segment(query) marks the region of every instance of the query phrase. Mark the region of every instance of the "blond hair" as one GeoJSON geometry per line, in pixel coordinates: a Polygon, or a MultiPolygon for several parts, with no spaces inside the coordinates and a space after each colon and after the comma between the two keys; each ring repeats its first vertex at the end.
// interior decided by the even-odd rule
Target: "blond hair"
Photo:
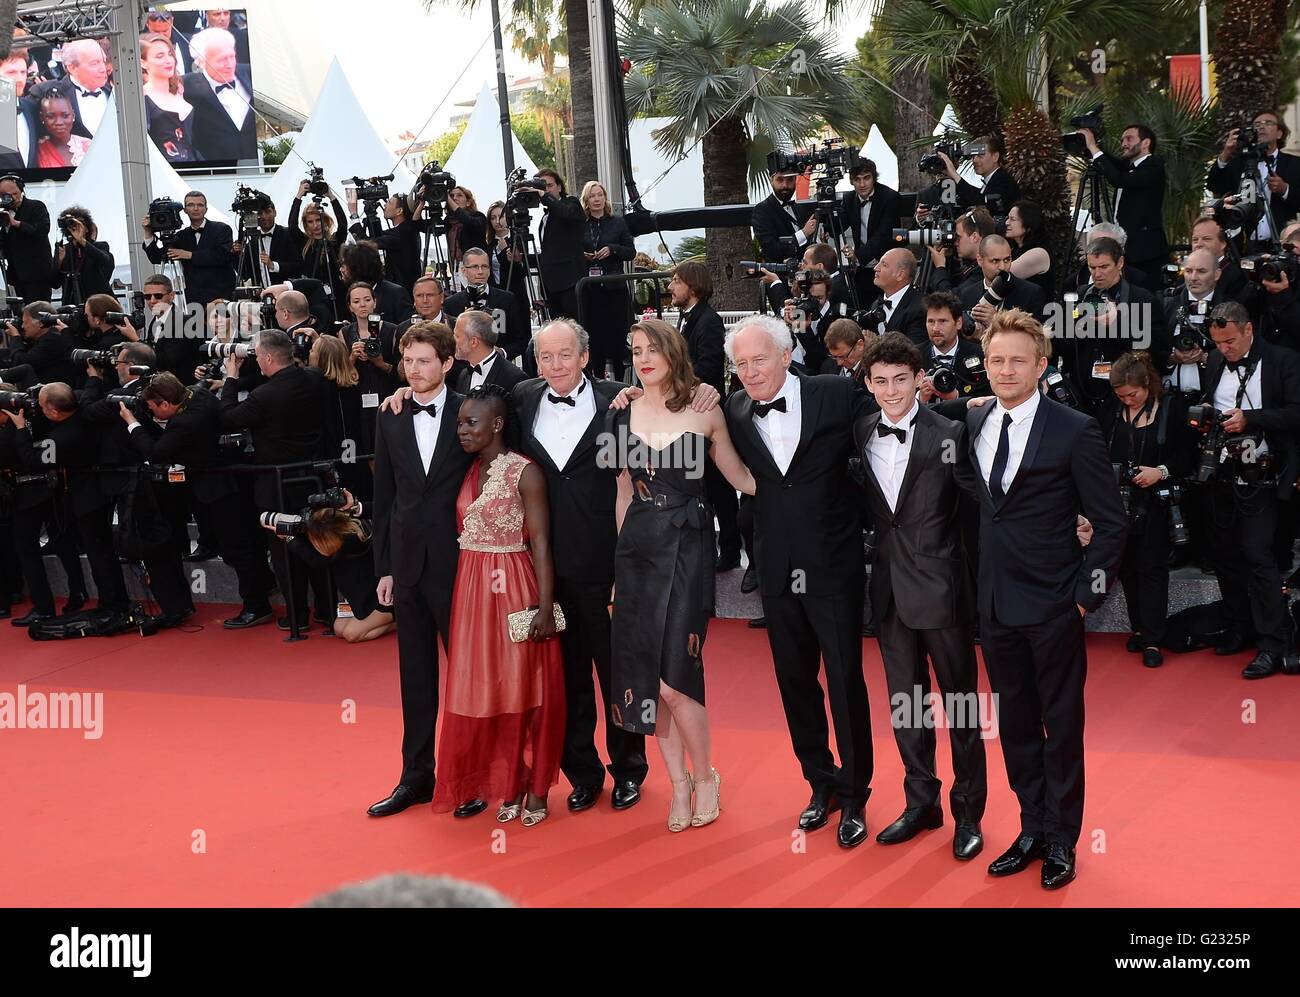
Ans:
{"type": "Polygon", "coordinates": [[[1012,333],[1019,333],[1029,336],[1034,342],[1038,358],[1050,358],[1052,354],[1051,341],[1042,324],[1031,315],[1019,308],[996,312],[981,340],[981,346],[987,356],[993,337],[999,334],[1012,333]]]}
{"type": "Polygon", "coordinates": [[[599,187],[605,196],[605,205],[603,217],[609,217],[613,215],[613,211],[609,196],[608,190],[604,184],[596,180],[591,180],[584,185],[579,199],[585,213],[590,214],[588,207],[588,201],[591,194],[595,188],[599,187]]]}

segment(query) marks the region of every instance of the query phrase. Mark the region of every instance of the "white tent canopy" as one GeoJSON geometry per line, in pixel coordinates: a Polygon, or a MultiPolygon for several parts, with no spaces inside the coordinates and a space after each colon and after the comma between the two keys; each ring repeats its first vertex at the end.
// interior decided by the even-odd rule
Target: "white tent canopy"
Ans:
{"type": "Polygon", "coordinates": [[[888,144],[877,126],[872,124],[866,143],[861,152],[862,156],[873,161],[877,168],[877,182],[898,190],[898,157],[888,144]]]}
{"type": "MultiPolygon", "coordinates": [[[[505,199],[506,183],[501,136],[499,103],[491,87],[485,81],[466,127],[451,156],[441,166],[473,191],[478,208],[485,213],[488,205],[495,201],[505,199]]],[[[537,168],[516,136],[512,132],[512,147],[515,166],[524,168],[529,176],[533,176],[537,168]]]]}

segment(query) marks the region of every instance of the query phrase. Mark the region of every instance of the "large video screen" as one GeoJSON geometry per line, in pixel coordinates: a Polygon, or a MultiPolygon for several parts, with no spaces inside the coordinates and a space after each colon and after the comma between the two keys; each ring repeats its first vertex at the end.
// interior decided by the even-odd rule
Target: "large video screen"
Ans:
{"type": "MultiPolygon", "coordinates": [[[[150,138],[169,163],[177,167],[208,164],[218,166],[257,159],[257,141],[250,62],[248,17],[244,9],[214,8],[198,11],[149,10],[138,44],[147,127],[150,138]]],[[[10,58],[0,64],[0,75],[14,83],[18,96],[18,150],[0,154],[0,172],[16,172],[30,180],[67,178],[83,160],[95,135],[104,129],[114,88],[111,39],[80,39],[53,46],[33,37],[31,46],[21,49],[22,38],[16,39],[10,58]]]]}

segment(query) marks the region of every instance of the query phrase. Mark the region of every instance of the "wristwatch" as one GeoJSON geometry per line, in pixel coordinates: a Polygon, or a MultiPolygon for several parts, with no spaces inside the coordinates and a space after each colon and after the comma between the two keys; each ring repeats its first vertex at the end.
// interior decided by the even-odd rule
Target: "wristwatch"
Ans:
{"type": "Polygon", "coordinates": [[[1161,476],[1161,480],[1167,480],[1170,476],[1170,472],[1166,465],[1161,464],[1157,467],[1161,476]]]}

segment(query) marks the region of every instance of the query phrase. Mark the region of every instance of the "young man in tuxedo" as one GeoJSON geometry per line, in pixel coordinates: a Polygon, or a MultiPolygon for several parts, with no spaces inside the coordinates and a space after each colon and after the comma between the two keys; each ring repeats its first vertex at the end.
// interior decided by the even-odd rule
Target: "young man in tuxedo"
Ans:
{"type": "Polygon", "coordinates": [[[194,147],[202,161],[231,163],[257,159],[256,119],[253,109],[253,95],[249,65],[238,63],[234,36],[223,28],[207,28],[195,34],[190,43],[190,51],[202,65],[201,70],[182,76],[185,97],[194,107],[194,147]]]}
{"type": "Polygon", "coordinates": [[[1079,128],[1093,162],[1115,190],[1114,219],[1127,233],[1125,255],[1129,265],[1145,274],[1152,287],[1161,287],[1162,267],[1168,262],[1169,249],[1163,226],[1163,205],[1166,183],[1166,175],[1163,158],[1155,154],[1157,139],[1154,132],[1146,125],[1132,124],[1126,127],[1120,137],[1120,155],[1118,160],[1101,151],[1092,130],[1079,128]]]}
{"type": "Polygon", "coordinates": [[[240,242],[232,242],[231,251],[237,261],[238,271],[237,280],[251,279],[254,284],[263,288],[302,277],[302,259],[301,246],[293,232],[276,222],[276,207],[268,202],[257,214],[257,229],[251,249],[240,242]]]}
{"type": "Polygon", "coordinates": [[[919,346],[926,341],[925,311],[921,303],[923,291],[912,286],[918,264],[909,249],[899,247],[888,251],[880,258],[874,270],[874,284],[881,296],[876,303],[884,309],[885,320],[874,332],[901,332],[919,346]]]}
{"type": "MultiPolygon", "coordinates": [[[[392,606],[401,623],[397,631],[403,716],[402,775],[391,795],[368,808],[372,817],[388,816],[432,800],[435,778],[434,751],[439,689],[438,638],[447,649],[455,576],[459,553],[455,503],[471,458],[456,441],[456,418],[463,398],[444,382],[453,362],[456,342],[449,328],[437,323],[418,323],[406,331],[400,343],[403,370],[413,393],[400,413],[386,409],[377,414],[373,545],[380,606],[392,606]]],[[[455,815],[468,816],[481,811],[487,804],[477,799],[463,803],[455,815]]]]}
{"type": "Polygon", "coordinates": [[[528,343],[529,330],[522,320],[522,314],[513,295],[509,291],[490,285],[491,272],[490,257],[485,250],[478,248],[467,249],[461,261],[461,272],[464,279],[465,289],[447,297],[443,306],[449,319],[453,321],[470,306],[472,301],[476,301],[496,318],[497,337],[496,343],[511,361],[522,354],[528,343]]]}
{"type": "Polygon", "coordinates": [[[892,230],[901,225],[902,200],[897,191],[877,182],[877,165],[870,159],[858,158],[850,169],[850,180],[854,189],[844,194],[839,205],[840,227],[852,243],[846,253],[856,265],[855,275],[859,298],[864,304],[873,298],[872,275],[875,262],[894,245],[892,230]]]}
{"type": "MultiPolygon", "coordinates": [[[[1300,214],[1300,157],[1279,151],[1289,135],[1282,117],[1274,108],[1258,112],[1252,121],[1266,155],[1260,158],[1258,168],[1260,194],[1267,190],[1273,219],[1279,231],[1270,233],[1267,217],[1262,218],[1255,230],[1246,234],[1248,239],[1257,242],[1266,242],[1280,235],[1280,230],[1300,214]]],[[[1206,189],[1219,196],[1238,194],[1245,166],[1238,145],[1239,129],[1233,129],[1227,136],[1207,176],[1206,189]]]]}
{"type": "Polygon", "coordinates": [[[997,312],[982,343],[996,402],[967,412],[967,427],[981,513],[978,594],[982,646],[992,689],[997,696],[1002,748],[1010,784],[1021,805],[1021,832],[1015,843],[989,866],[989,875],[1002,876],[1022,871],[1032,860],[1042,859],[1041,884],[1056,890],[1076,877],[1075,847],[1082,828],[1084,793],[1084,683],[1087,667],[1083,614],[1100,606],[1117,574],[1128,523],[1103,438],[1095,419],[1044,397],[1038,383],[1047,366],[1049,342],[1040,323],[1022,311],[997,312]],[[1092,522],[1095,534],[1085,552],[1076,533],[1080,512],[1092,522]]]}
{"type": "MultiPolygon", "coordinates": [[[[901,843],[943,824],[939,780],[935,773],[936,738],[932,721],[916,725],[913,720],[929,710],[930,682],[927,654],[947,703],[975,703],[978,673],[974,647],[974,608],[961,531],[962,494],[975,490],[965,426],[945,418],[917,401],[923,371],[921,351],[901,334],[891,333],[873,341],[864,359],[868,386],[881,410],[859,418],[854,425],[855,456],[860,458],[866,489],[866,507],[875,524],[877,545],[871,573],[871,595],[889,691],[895,739],[904,763],[906,810],[876,837],[883,844],[901,843]]],[[[959,860],[973,859],[984,847],[980,821],[988,798],[984,742],[973,710],[956,716],[946,705],[955,777],[949,798],[956,827],[952,851],[959,860]]]]}
{"type": "Polygon", "coordinates": [[[510,390],[527,377],[522,370],[508,359],[504,351],[496,345],[498,341],[498,323],[506,320],[502,312],[492,313],[470,309],[459,314],[455,321],[454,332],[456,358],[462,367],[456,376],[455,388],[458,393],[463,395],[484,384],[496,384],[510,390]]]}
{"type": "Polygon", "coordinates": [[[144,246],[146,256],[157,265],[165,261],[180,262],[185,283],[184,292],[186,303],[204,305],[217,298],[232,299],[236,281],[234,258],[231,249],[233,237],[230,227],[224,223],[206,218],[208,208],[205,194],[191,190],[184,198],[184,209],[191,225],[178,231],[170,248],[165,249],[154,234],[148,215],[143,219],[142,226],[147,237],[144,246]]]}
{"type": "Polygon", "coordinates": [[[763,608],[778,684],[794,750],[813,795],[797,821],[801,831],[821,828],[835,810],[842,810],[837,837],[841,847],[852,848],[866,839],[865,807],[872,773],[872,749],[867,691],[862,668],[862,633],[865,572],[861,557],[844,556],[861,545],[862,519],[860,502],[848,473],[854,421],[865,412],[865,396],[849,378],[797,375],[790,370],[793,341],[786,324],[768,315],[747,320],[728,335],[726,348],[745,391],[734,393],[725,404],[728,427],[737,449],[758,482],[754,503],[756,552],[763,608]],[[836,768],[830,749],[825,700],[817,677],[823,661],[840,766],[836,768]]]}
{"type": "Polygon", "coordinates": [[[755,237],[759,241],[763,262],[780,263],[788,258],[799,256],[816,237],[818,222],[813,205],[794,201],[798,173],[791,171],[778,171],[769,173],[773,193],[753,207],[751,222],[755,237]],[[784,237],[793,237],[796,249],[784,248],[779,240],[784,237]]]}

